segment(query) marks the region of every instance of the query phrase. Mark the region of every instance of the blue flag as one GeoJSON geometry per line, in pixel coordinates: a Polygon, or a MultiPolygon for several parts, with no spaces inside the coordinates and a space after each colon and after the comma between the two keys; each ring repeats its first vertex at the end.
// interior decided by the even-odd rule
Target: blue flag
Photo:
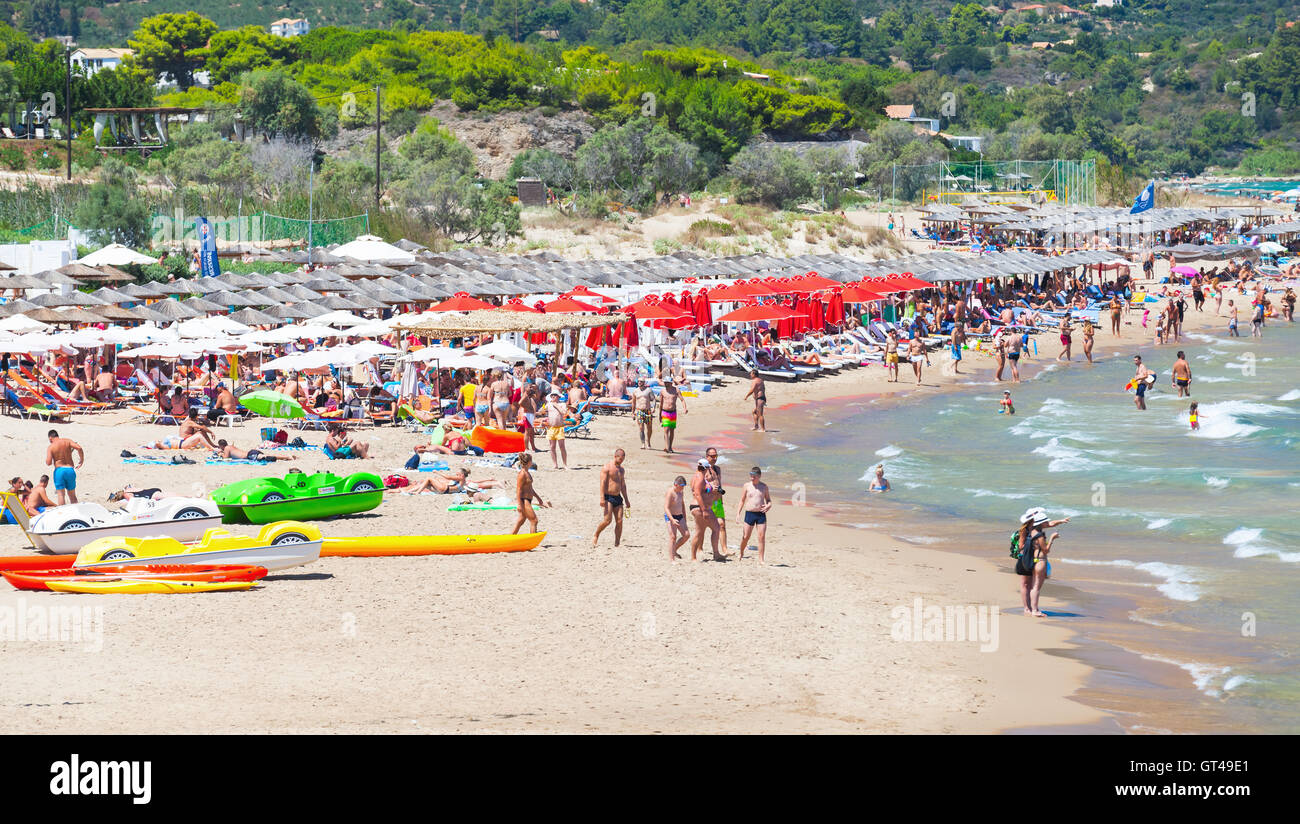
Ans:
{"type": "Polygon", "coordinates": [[[216,238],[206,217],[197,217],[196,222],[196,232],[199,242],[200,264],[200,275],[206,277],[215,277],[220,275],[220,270],[217,252],[216,238]]]}
{"type": "Polygon", "coordinates": [[[1150,181],[1147,185],[1141,192],[1135,200],[1129,214],[1136,214],[1151,209],[1154,205],[1154,181],[1150,181]]]}

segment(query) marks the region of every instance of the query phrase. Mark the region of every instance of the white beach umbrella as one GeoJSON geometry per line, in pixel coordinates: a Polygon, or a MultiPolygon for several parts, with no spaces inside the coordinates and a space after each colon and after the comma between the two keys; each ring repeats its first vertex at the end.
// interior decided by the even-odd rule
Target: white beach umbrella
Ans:
{"type": "Polygon", "coordinates": [[[156,263],[156,259],[139,253],[119,243],[112,243],[76,261],[88,266],[95,267],[108,265],[116,267],[132,264],[146,265],[156,263]]]}
{"type": "Polygon", "coordinates": [[[56,336],[33,333],[20,336],[7,341],[0,342],[0,352],[9,353],[25,353],[38,354],[51,351],[56,351],[69,355],[76,355],[76,349],[68,345],[56,336]]]}
{"type": "Polygon", "coordinates": [[[0,331],[3,331],[20,334],[43,331],[52,327],[48,324],[31,319],[20,313],[0,320],[0,331]]]}
{"type": "Polygon", "coordinates": [[[493,358],[511,364],[522,362],[531,366],[537,362],[537,358],[527,351],[508,341],[500,339],[471,350],[475,354],[493,358]]]}
{"type": "Polygon", "coordinates": [[[342,245],[333,250],[332,254],[338,257],[344,257],[367,262],[390,261],[403,261],[414,262],[416,257],[411,253],[384,241],[379,237],[371,235],[362,235],[350,242],[342,245]]]}
{"type": "Polygon", "coordinates": [[[428,346],[408,353],[402,358],[407,361],[430,362],[436,360],[440,361],[442,365],[447,366],[464,356],[464,350],[441,346],[428,346]]]}
{"type": "Polygon", "coordinates": [[[319,316],[313,319],[313,323],[321,325],[342,328],[349,328],[368,324],[368,321],[344,310],[339,310],[319,316]]]}

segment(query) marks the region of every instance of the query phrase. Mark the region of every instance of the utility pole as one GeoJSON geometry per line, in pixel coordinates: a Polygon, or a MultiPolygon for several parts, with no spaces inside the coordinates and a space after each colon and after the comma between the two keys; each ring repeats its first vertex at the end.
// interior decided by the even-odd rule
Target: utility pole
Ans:
{"type": "Polygon", "coordinates": [[[307,252],[306,271],[310,273],[312,270],[312,262],[311,258],[313,241],[314,211],[314,178],[315,154],[309,161],[309,216],[307,238],[307,252]]]}
{"type": "Polygon", "coordinates": [[[376,144],[375,155],[375,172],[376,176],[375,189],[375,206],[377,211],[379,206],[381,186],[380,181],[381,169],[380,165],[381,147],[381,87],[377,85],[375,88],[376,98],[376,108],[375,131],[376,144]]]}
{"type": "Polygon", "coordinates": [[[71,181],[72,177],[72,109],[71,86],[71,57],[72,47],[68,45],[65,49],[65,121],[67,156],[66,165],[66,174],[67,180],[71,181]]]}

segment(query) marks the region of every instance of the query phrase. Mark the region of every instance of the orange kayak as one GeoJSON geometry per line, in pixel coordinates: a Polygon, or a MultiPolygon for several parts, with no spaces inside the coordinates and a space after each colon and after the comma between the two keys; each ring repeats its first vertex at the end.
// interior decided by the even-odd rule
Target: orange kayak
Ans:
{"type": "Polygon", "coordinates": [[[489,453],[514,453],[523,451],[525,447],[525,435],[521,432],[511,431],[482,426],[478,426],[471,431],[469,438],[471,444],[480,448],[489,453]]]}
{"type": "Polygon", "coordinates": [[[323,541],[321,556],[356,557],[451,555],[526,551],[536,548],[545,536],[545,532],[511,535],[402,536],[385,536],[328,538],[323,541]]]}
{"type": "Polygon", "coordinates": [[[71,569],[76,557],[75,555],[27,555],[23,556],[0,556],[0,571],[20,571],[50,569],[71,569]]]}
{"type": "Polygon", "coordinates": [[[207,565],[152,564],[135,566],[129,565],[98,567],[92,569],[76,570],[65,568],[36,569],[19,572],[6,570],[0,573],[11,584],[18,590],[47,590],[50,582],[63,583],[124,577],[134,580],[155,580],[201,582],[250,582],[259,580],[267,575],[268,571],[265,567],[244,565],[207,565]]]}

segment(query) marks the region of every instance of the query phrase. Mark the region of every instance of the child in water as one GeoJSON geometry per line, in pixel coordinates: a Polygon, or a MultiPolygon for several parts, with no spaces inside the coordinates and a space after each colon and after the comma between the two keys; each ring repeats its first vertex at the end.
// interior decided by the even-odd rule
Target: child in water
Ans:
{"type": "Polygon", "coordinates": [[[1150,314],[1150,308],[1144,310],[1141,322],[1144,330],[1148,327],[1148,321],[1150,314]]]}
{"type": "Polygon", "coordinates": [[[1199,430],[1199,423],[1198,406],[1197,402],[1191,402],[1189,409],[1189,420],[1191,431],[1199,430]]]}
{"type": "Polygon", "coordinates": [[[1001,399],[1000,404],[999,414],[1015,414],[1014,406],[1012,402],[1010,391],[1004,391],[1004,397],[1001,399]]]}

